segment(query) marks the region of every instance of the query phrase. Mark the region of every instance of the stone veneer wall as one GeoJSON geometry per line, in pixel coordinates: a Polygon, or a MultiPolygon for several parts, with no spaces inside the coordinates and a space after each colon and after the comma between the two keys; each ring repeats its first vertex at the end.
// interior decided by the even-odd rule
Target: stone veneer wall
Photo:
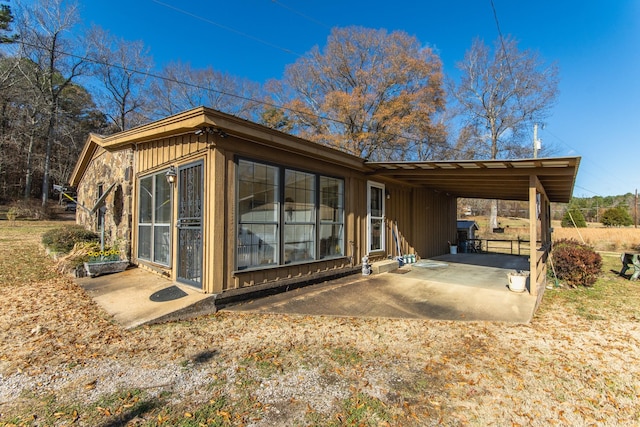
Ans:
{"type": "MultiPolygon", "coordinates": [[[[117,184],[107,197],[105,205],[105,246],[117,245],[123,258],[131,260],[131,248],[133,209],[132,197],[133,183],[133,150],[129,149],[111,152],[98,148],[85,172],[77,189],[78,204],[91,210],[98,199],[98,188],[101,183],[105,192],[113,183],[117,184]]],[[[93,215],[78,205],[76,212],[76,222],[93,231],[99,232],[97,213],[93,215]]]]}

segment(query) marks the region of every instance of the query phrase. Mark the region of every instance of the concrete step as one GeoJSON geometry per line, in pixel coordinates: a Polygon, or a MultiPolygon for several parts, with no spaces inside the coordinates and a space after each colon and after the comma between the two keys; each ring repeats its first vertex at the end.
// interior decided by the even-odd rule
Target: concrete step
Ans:
{"type": "Polygon", "coordinates": [[[377,274],[386,272],[393,271],[399,268],[399,262],[396,260],[390,259],[392,260],[387,260],[379,261],[372,263],[372,273],[377,274]]]}

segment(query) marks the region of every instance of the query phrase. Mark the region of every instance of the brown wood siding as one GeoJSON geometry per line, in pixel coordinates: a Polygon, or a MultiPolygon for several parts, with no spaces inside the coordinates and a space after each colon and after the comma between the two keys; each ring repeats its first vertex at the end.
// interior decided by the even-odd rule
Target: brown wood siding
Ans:
{"type": "Polygon", "coordinates": [[[345,238],[348,243],[353,241],[354,264],[361,264],[361,260],[367,253],[367,241],[366,237],[367,231],[367,181],[362,177],[359,178],[353,177],[345,183],[345,207],[347,219],[345,226],[345,238]]]}
{"type": "Polygon", "coordinates": [[[208,144],[204,136],[197,136],[192,133],[161,139],[138,144],[136,148],[137,154],[137,171],[138,175],[142,175],[157,168],[164,167],[185,160],[190,156],[196,155],[206,151],[208,144]]]}
{"type": "Polygon", "coordinates": [[[388,255],[394,258],[401,254],[416,253],[415,239],[413,231],[415,227],[414,220],[412,189],[404,187],[395,187],[387,184],[386,191],[389,197],[385,199],[386,205],[386,223],[387,227],[386,238],[386,247],[388,255]],[[400,253],[398,250],[398,243],[400,247],[400,253]]]}
{"type": "Polygon", "coordinates": [[[261,269],[238,272],[232,275],[234,289],[244,288],[259,285],[270,283],[276,284],[280,281],[287,281],[291,282],[295,279],[300,281],[309,280],[315,276],[332,273],[338,273],[349,270],[351,266],[348,258],[337,258],[335,259],[325,260],[308,263],[288,265],[265,269],[261,269]]]}
{"type": "MultiPolygon", "coordinates": [[[[369,178],[363,173],[295,153],[278,150],[233,136],[222,138],[209,135],[209,144],[202,135],[187,134],[138,144],[136,153],[137,177],[163,169],[171,165],[177,166],[204,158],[206,184],[204,198],[203,237],[203,292],[220,294],[240,292],[252,286],[276,286],[280,283],[291,283],[353,270],[367,253],[367,193],[369,178]],[[236,193],[236,162],[238,157],[345,179],[345,228],[344,257],[247,271],[235,271],[235,259],[237,230],[236,193]]],[[[385,250],[374,254],[379,258],[394,257],[398,255],[393,231],[396,223],[402,254],[414,253],[423,258],[448,253],[447,241],[456,238],[456,199],[434,191],[401,185],[381,179],[373,180],[384,185],[389,198],[385,198],[385,215],[386,219],[385,250]]],[[[175,249],[176,237],[173,229],[174,261],[177,256],[175,249]]],[[[138,231],[134,228],[134,245],[138,231]]],[[[170,274],[175,280],[175,270],[170,274]]],[[[174,217],[178,211],[174,205],[174,217]]]]}
{"type": "MultiPolygon", "coordinates": [[[[456,237],[456,208],[457,202],[456,198],[429,189],[400,186],[392,184],[385,184],[385,191],[388,195],[385,201],[386,231],[385,254],[373,258],[390,257],[394,258],[399,255],[396,240],[398,240],[401,254],[415,254],[422,259],[448,253],[448,241],[454,242],[456,237]]],[[[364,197],[360,202],[365,209],[362,227],[362,244],[366,246],[366,183],[363,191],[364,197]]]]}

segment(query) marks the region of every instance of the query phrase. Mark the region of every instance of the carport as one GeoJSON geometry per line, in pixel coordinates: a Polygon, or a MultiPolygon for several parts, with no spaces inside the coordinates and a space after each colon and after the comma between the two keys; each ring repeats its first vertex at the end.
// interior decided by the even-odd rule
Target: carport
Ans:
{"type": "Polygon", "coordinates": [[[367,162],[367,166],[373,169],[371,177],[383,177],[402,183],[417,187],[424,187],[457,197],[519,201],[529,201],[529,218],[538,220],[531,220],[529,234],[532,250],[529,262],[530,278],[530,294],[537,298],[537,306],[543,293],[546,279],[546,265],[551,246],[551,218],[550,203],[568,203],[571,198],[581,157],[561,157],[512,160],[474,160],[452,161],[398,162],[367,162]]]}

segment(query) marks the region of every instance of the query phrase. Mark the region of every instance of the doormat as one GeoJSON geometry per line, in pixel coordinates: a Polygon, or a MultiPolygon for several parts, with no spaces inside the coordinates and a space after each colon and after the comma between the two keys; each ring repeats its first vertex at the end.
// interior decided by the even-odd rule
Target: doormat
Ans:
{"type": "Polygon", "coordinates": [[[410,272],[412,270],[408,269],[404,269],[400,268],[398,269],[389,271],[390,273],[397,274],[405,274],[410,272]]]}
{"type": "Polygon", "coordinates": [[[173,300],[181,298],[189,295],[176,286],[170,286],[159,291],[153,294],[149,298],[150,300],[156,302],[164,302],[173,300]]]}

